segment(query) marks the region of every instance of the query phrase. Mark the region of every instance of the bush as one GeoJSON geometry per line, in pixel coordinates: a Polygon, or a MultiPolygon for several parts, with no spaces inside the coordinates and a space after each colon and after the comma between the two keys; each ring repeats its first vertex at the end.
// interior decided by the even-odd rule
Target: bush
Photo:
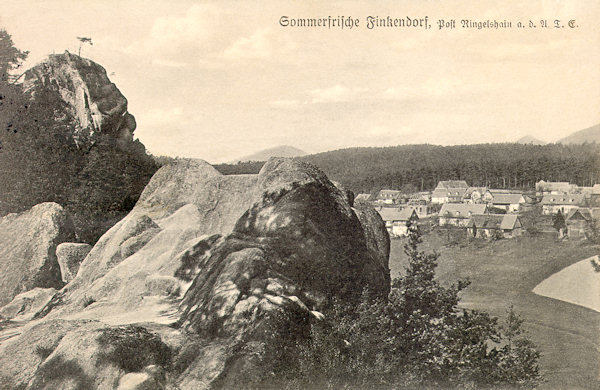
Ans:
{"type": "Polygon", "coordinates": [[[98,343],[106,349],[100,353],[98,360],[101,363],[106,363],[113,364],[127,372],[136,372],[149,365],[155,364],[167,368],[170,366],[172,358],[172,352],[169,347],[162,342],[160,337],[150,332],[142,327],[130,325],[126,327],[110,328],[105,328],[97,339],[98,343]]]}
{"type": "MultiPolygon", "coordinates": [[[[468,285],[468,281],[460,281],[449,287],[441,286],[434,277],[438,255],[418,251],[420,236],[417,226],[411,226],[405,250],[410,259],[405,276],[394,280],[387,300],[375,299],[366,291],[357,306],[334,301],[325,311],[325,319],[310,325],[310,338],[296,338],[295,343],[285,345],[286,356],[296,356],[287,360],[285,365],[275,365],[273,373],[260,385],[273,386],[273,378],[285,378],[284,383],[275,383],[276,387],[292,389],[315,388],[372,389],[423,388],[457,388],[536,387],[540,381],[538,362],[540,355],[531,341],[523,337],[522,321],[510,306],[505,324],[499,324],[498,319],[480,311],[458,310],[458,293],[468,285]]],[[[273,358],[266,350],[265,363],[273,358]]]]}

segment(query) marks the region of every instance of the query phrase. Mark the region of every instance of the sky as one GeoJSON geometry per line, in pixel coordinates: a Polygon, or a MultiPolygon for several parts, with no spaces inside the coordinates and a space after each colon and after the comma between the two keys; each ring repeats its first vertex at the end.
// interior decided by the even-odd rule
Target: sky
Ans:
{"type": "Polygon", "coordinates": [[[514,141],[527,134],[551,142],[600,122],[600,2],[596,0],[463,1],[445,0],[311,2],[307,1],[227,1],[29,0],[1,0],[0,25],[10,33],[17,48],[31,51],[26,67],[42,61],[48,54],[79,51],[78,35],[92,38],[93,45],[83,45],[80,54],[101,64],[124,95],[137,122],[135,134],[152,154],[201,158],[211,162],[225,162],[270,147],[289,144],[310,153],[357,146],[388,146],[417,143],[446,145],[514,141]],[[282,15],[290,20],[346,16],[360,21],[353,29],[281,26],[282,15]],[[431,27],[367,27],[367,16],[420,19],[427,17],[431,27]],[[511,29],[462,28],[460,20],[512,22],[511,29]],[[438,20],[456,20],[456,28],[439,29],[438,20]],[[539,26],[541,20],[548,20],[548,29],[539,26]],[[556,18],[563,27],[553,28],[556,18]],[[526,28],[515,26],[520,20],[526,28]]]}

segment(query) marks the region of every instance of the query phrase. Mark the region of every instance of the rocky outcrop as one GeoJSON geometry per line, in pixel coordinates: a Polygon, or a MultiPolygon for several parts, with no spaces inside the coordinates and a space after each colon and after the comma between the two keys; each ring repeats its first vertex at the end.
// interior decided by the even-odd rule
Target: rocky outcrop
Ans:
{"type": "MultiPolygon", "coordinates": [[[[333,297],[348,301],[354,300],[366,289],[379,296],[387,296],[389,289],[389,240],[383,223],[376,212],[363,205],[352,206],[352,194],[331,183],[322,172],[312,165],[287,159],[270,159],[258,175],[223,176],[203,161],[184,160],[162,168],[155,174],[131,212],[100,239],[82,263],[76,277],[67,285],[39,312],[40,324],[23,332],[28,348],[51,352],[47,358],[35,360],[28,354],[4,368],[0,357],[0,378],[21,378],[13,384],[41,383],[47,367],[69,365],[86,385],[128,388],[150,386],[186,389],[238,388],[250,377],[257,378],[270,369],[258,359],[265,345],[277,345],[283,333],[308,334],[310,323],[322,319],[320,309],[333,297]],[[103,366],[97,356],[111,355],[123,339],[125,345],[138,345],[137,356],[150,356],[128,371],[114,363],[103,366]],[[175,351],[172,365],[145,351],[145,345],[151,345],[153,350],[175,351]],[[51,323],[63,337],[59,341],[45,340],[40,334],[49,331],[51,323]],[[107,347],[103,341],[107,338],[114,341],[107,347]],[[29,369],[23,359],[36,366],[29,369]],[[273,332],[274,326],[285,330],[273,332]]],[[[18,349],[15,342],[0,346],[0,356],[18,349]]],[[[47,382],[59,387],[71,378],[53,381],[47,382]]]]}
{"type": "Polygon", "coordinates": [[[65,212],[61,206],[55,203],[42,203],[23,213],[7,215],[0,219],[0,305],[8,303],[18,294],[32,289],[36,287],[49,288],[60,288],[64,285],[61,280],[61,275],[55,252],[57,245],[66,239],[68,232],[66,228],[67,217],[65,212]]]}
{"type": "Polygon", "coordinates": [[[21,321],[31,320],[37,312],[47,304],[57,291],[55,288],[35,288],[31,290],[18,295],[9,303],[1,308],[0,309],[0,319],[8,320],[21,321]]]}
{"type": "MultiPolygon", "coordinates": [[[[220,386],[234,386],[249,375],[254,375],[264,368],[253,362],[252,357],[261,343],[278,343],[276,339],[266,340],[264,330],[275,317],[292,316],[295,323],[306,330],[316,311],[332,297],[349,300],[355,299],[366,289],[381,296],[386,296],[389,290],[389,270],[387,264],[389,245],[383,222],[365,210],[362,224],[350,204],[351,197],[328,180],[322,172],[308,164],[286,159],[271,159],[261,170],[258,181],[262,194],[237,223],[233,232],[203,256],[201,270],[183,299],[181,323],[183,328],[197,333],[210,340],[220,339],[222,351],[234,349],[243,352],[225,354],[225,361],[217,364],[213,355],[200,351],[200,363],[196,362],[191,366],[221,366],[218,374],[220,386]]],[[[210,380],[202,375],[191,381],[184,373],[182,381],[192,388],[205,386],[210,380]]],[[[220,344],[214,341],[205,348],[214,349],[220,344]]],[[[206,374],[214,377],[215,372],[210,371],[206,374]]]]}
{"type": "Polygon", "coordinates": [[[56,255],[58,263],[60,267],[62,281],[65,283],[69,283],[76,275],[79,269],[80,264],[91,250],[92,249],[91,245],[83,243],[60,243],[56,249],[56,255]]]}
{"type": "Polygon", "coordinates": [[[252,203],[257,193],[255,175],[223,176],[206,162],[199,160],[181,160],[173,164],[162,167],[153,177],[130,213],[101,237],[82,263],[76,277],[55,298],[50,306],[57,305],[51,316],[57,318],[67,313],[79,312],[85,306],[86,310],[95,311],[94,316],[129,314],[133,319],[135,312],[149,302],[145,297],[153,294],[171,297],[183,289],[188,281],[181,279],[171,280],[182,264],[181,257],[201,241],[214,235],[231,233],[236,222],[252,203]],[[87,307],[86,302],[99,302],[87,307]]]}
{"type": "Polygon", "coordinates": [[[139,140],[134,140],[135,120],[127,110],[127,100],[110,80],[105,69],[94,61],[67,52],[51,56],[25,72],[22,83],[14,86],[15,102],[3,107],[2,117],[7,126],[0,134],[2,149],[0,157],[0,215],[23,211],[50,198],[68,209],[79,242],[95,243],[101,235],[131,210],[148,181],[158,168],[139,140]]]}
{"type": "Polygon", "coordinates": [[[34,96],[41,89],[58,92],[72,117],[76,119],[72,137],[78,146],[87,148],[99,139],[99,135],[107,133],[117,138],[132,141],[136,125],[134,117],[127,110],[127,100],[109,79],[104,68],[88,59],[69,53],[67,50],[64,54],[50,55],[47,60],[25,72],[23,86],[26,91],[31,91],[34,96]]]}

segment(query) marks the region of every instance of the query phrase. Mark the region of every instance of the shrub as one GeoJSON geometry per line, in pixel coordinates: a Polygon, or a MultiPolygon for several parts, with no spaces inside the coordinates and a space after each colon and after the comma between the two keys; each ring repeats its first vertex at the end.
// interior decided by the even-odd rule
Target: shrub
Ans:
{"type": "Polygon", "coordinates": [[[136,372],[149,365],[154,364],[167,368],[171,365],[172,353],[169,347],[162,342],[160,337],[139,326],[130,325],[126,327],[110,328],[103,329],[101,334],[97,339],[98,343],[106,349],[101,352],[98,361],[101,363],[106,363],[113,364],[127,372],[136,372]]]}
{"type": "Polygon", "coordinates": [[[498,320],[484,312],[457,309],[459,292],[468,285],[468,281],[460,281],[449,287],[441,286],[434,277],[438,255],[419,252],[420,234],[416,226],[411,226],[405,250],[410,259],[405,276],[394,280],[387,300],[377,299],[365,291],[359,303],[354,305],[334,301],[325,311],[325,319],[310,325],[310,337],[291,340],[280,352],[264,350],[264,363],[275,360],[284,361],[277,353],[286,353],[285,364],[273,365],[273,371],[260,385],[292,389],[315,388],[372,389],[423,388],[458,388],[535,387],[540,381],[538,362],[540,355],[531,342],[523,336],[522,321],[510,306],[505,324],[499,324],[498,320]],[[272,378],[279,378],[280,383],[274,383],[272,378]]]}

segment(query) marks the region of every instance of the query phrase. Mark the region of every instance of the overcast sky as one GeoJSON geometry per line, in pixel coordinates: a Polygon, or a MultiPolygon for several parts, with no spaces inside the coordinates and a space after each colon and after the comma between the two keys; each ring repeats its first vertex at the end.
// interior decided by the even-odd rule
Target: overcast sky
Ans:
{"type": "Polygon", "coordinates": [[[387,146],[412,143],[452,144],[513,141],[527,134],[550,142],[600,122],[600,2],[596,0],[494,1],[455,1],[449,0],[370,2],[241,2],[76,0],[14,1],[1,0],[0,24],[6,28],[19,48],[30,51],[30,66],[52,53],[78,50],[77,36],[92,37],[93,46],[83,46],[81,54],[101,64],[129,102],[129,110],[139,123],[135,134],[153,154],[204,158],[211,162],[227,161],[266,148],[288,143],[310,153],[354,146],[387,146]],[[344,15],[359,19],[359,29],[284,28],[278,23],[282,15],[294,18],[336,17],[344,15]],[[432,28],[365,28],[367,16],[428,18],[432,28]],[[461,20],[512,20],[513,29],[493,30],[462,29],[461,20]],[[516,21],[560,20],[565,28],[516,29],[516,21]],[[459,23],[454,30],[438,30],[437,19],[455,19],[459,23]]]}

